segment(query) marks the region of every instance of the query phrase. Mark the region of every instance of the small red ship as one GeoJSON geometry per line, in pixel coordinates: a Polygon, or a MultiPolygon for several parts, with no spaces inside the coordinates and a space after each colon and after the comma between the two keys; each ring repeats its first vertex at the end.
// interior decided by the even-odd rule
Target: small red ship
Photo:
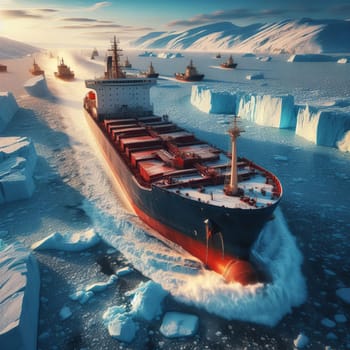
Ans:
{"type": "Polygon", "coordinates": [[[156,80],[151,78],[126,76],[120,66],[120,49],[114,36],[107,60],[107,68],[103,77],[84,81],[86,86],[90,90],[84,98],[84,110],[87,121],[112,171],[136,214],[147,224],[165,237],[183,248],[199,259],[209,268],[219,273],[228,282],[238,282],[244,285],[268,280],[251,255],[252,246],[259,236],[265,223],[270,219],[282,196],[282,187],[277,177],[267,170],[245,158],[237,156],[236,140],[242,131],[235,122],[229,133],[231,140],[231,151],[226,152],[199,139],[192,133],[185,130],[169,120],[168,115],[159,116],[153,115],[153,108],[150,98],[150,88],[156,84],[156,80]]]}
{"type": "Polygon", "coordinates": [[[36,62],[34,58],[33,65],[29,70],[29,71],[31,74],[36,76],[37,75],[44,75],[44,69],[43,71],[37,63],[36,62]]]}
{"type": "Polygon", "coordinates": [[[66,81],[73,80],[75,77],[74,72],[65,64],[63,58],[62,58],[57,67],[58,71],[56,72],[54,72],[55,77],[59,78],[63,80],[68,80],[66,81]]]}
{"type": "Polygon", "coordinates": [[[175,73],[175,77],[177,80],[188,81],[200,81],[204,78],[204,74],[199,74],[196,68],[193,64],[193,62],[194,61],[190,60],[190,64],[186,67],[186,69],[185,73],[175,73]]]}
{"type": "Polygon", "coordinates": [[[220,67],[224,68],[233,69],[237,67],[237,63],[234,62],[232,55],[230,55],[229,59],[225,62],[220,64],[220,67]]]}

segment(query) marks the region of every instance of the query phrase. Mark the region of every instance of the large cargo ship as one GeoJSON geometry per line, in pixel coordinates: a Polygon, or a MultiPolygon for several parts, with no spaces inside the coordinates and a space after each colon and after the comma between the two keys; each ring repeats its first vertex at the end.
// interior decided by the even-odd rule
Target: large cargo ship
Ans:
{"type": "Polygon", "coordinates": [[[121,50],[115,37],[107,58],[107,68],[103,78],[86,80],[86,87],[91,89],[84,98],[84,109],[88,123],[102,150],[104,155],[136,214],[146,223],[165,237],[179,245],[206,264],[207,267],[221,274],[228,282],[235,281],[243,284],[254,283],[265,278],[251,258],[251,249],[265,223],[270,219],[282,196],[282,187],[276,176],[246,158],[237,157],[236,140],[241,131],[235,123],[229,131],[232,146],[229,153],[196,138],[194,134],[187,131],[170,121],[167,115],[159,116],[154,115],[150,97],[150,88],[156,83],[156,79],[127,76],[121,69],[120,62],[121,50]]]}

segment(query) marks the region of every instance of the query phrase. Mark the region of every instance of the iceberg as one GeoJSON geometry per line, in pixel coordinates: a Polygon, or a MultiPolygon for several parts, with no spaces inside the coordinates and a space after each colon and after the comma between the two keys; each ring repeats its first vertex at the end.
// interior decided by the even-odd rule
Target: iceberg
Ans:
{"type": "Polygon", "coordinates": [[[62,234],[63,233],[58,232],[51,234],[43,239],[32,244],[31,248],[34,250],[44,250],[48,249],[68,251],[82,251],[87,249],[99,243],[100,239],[99,235],[92,229],[90,229],[83,232],[75,232],[71,233],[67,232],[62,234]]]}
{"type": "Polygon", "coordinates": [[[37,335],[39,304],[40,278],[37,262],[31,253],[19,243],[17,242],[6,247],[0,251],[0,331],[0,343],[2,349],[11,350],[15,350],[19,349],[26,350],[35,350],[37,347],[37,335]]]}
{"type": "Polygon", "coordinates": [[[289,129],[293,129],[297,135],[302,137],[315,144],[330,147],[336,147],[343,152],[350,152],[350,114],[340,110],[349,106],[348,100],[340,100],[336,101],[331,105],[326,106],[328,109],[318,109],[309,105],[303,106],[295,106],[294,95],[260,95],[252,93],[223,91],[213,89],[203,85],[193,85],[192,87],[190,100],[192,105],[205,113],[220,114],[236,114],[243,118],[260,125],[271,127],[289,129]]]}
{"type": "Polygon", "coordinates": [[[287,62],[332,62],[336,60],[334,57],[328,55],[316,54],[293,54],[295,55],[291,55],[288,59],[287,62]]]}
{"type": "Polygon", "coordinates": [[[227,114],[234,113],[236,106],[236,95],[232,93],[225,91],[213,90],[205,86],[193,85],[191,93],[191,104],[196,107],[200,110],[206,113],[211,113],[218,114],[222,113],[227,114]]]}
{"type": "Polygon", "coordinates": [[[290,95],[265,95],[249,94],[242,92],[238,92],[240,93],[215,90],[209,88],[205,86],[197,85],[192,86],[190,101],[192,105],[204,112],[218,114],[229,114],[233,113],[258,124],[268,126],[279,128],[290,128],[294,129],[296,125],[296,114],[294,100],[294,96],[290,95]]]}
{"type": "Polygon", "coordinates": [[[242,94],[238,99],[239,101],[236,112],[239,116],[261,125],[279,128],[295,128],[296,122],[296,117],[294,101],[294,96],[290,95],[280,95],[276,96],[268,95],[246,94],[242,94]]]}
{"type": "Polygon", "coordinates": [[[157,54],[158,59],[159,58],[165,59],[169,59],[180,58],[184,56],[180,53],[164,52],[157,54]]]}
{"type": "Polygon", "coordinates": [[[37,97],[44,97],[48,95],[49,93],[45,77],[42,75],[29,79],[24,85],[24,88],[27,92],[29,95],[37,97]]]}
{"type": "Polygon", "coordinates": [[[10,122],[15,113],[18,111],[19,107],[14,96],[11,92],[0,92],[0,107],[1,105],[0,112],[0,132],[4,130],[9,122],[10,122]]]}
{"type": "Polygon", "coordinates": [[[165,337],[169,338],[186,337],[193,336],[197,332],[198,328],[198,322],[199,324],[198,316],[177,312],[168,312],[164,315],[160,329],[160,333],[164,335],[165,337]]]}
{"type": "Polygon", "coordinates": [[[350,115],[334,110],[319,110],[315,107],[305,106],[304,108],[300,107],[297,115],[296,134],[318,145],[333,147],[337,147],[341,150],[347,151],[347,138],[346,134],[350,131],[350,115]]]}
{"type": "Polygon", "coordinates": [[[132,295],[131,306],[131,313],[135,318],[149,321],[154,319],[162,313],[162,302],[164,298],[168,295],[168,292],[163,289],[161,285],[152,281],[147,281],[149,282],[142,283],[133,291],[128,293],[128,295],[132,295]]]}
{"type": "Polygon", "coordinates": [[[264,74],[262,73],[257,73],[255,74],[250,74],[246,76],[246,79],[249,80],[255,80],[264,79],[264,74]]]}
{"type": "Polygon", "coordinates": [[[34,191],[35,187],[33,179],[33,174],[37,158],[33,143],[26,137],[0,137],[0,204],[17,200],[31,197],[34,191]]]}
{"type": "Polygon", "coordinates": [[[337,63],[341,64],[345,64],[348,63],[348,59],[346,58],[341,58],[337,60],[337,63]]]}

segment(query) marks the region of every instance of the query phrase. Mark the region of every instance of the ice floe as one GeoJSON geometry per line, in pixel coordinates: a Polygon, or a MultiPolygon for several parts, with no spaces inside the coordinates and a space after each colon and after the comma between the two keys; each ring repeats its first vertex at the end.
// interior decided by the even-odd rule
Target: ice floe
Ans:
{"type": "Polygon", "coordinates": [[[167,312],[164,316],[161,324],[160,331],[165,337],[172,338],[193,336],[197,332],[198,328],[199,321],[198,316],[177,312],[167,312]]]}
{"type": "Polygon", "coordinates": [[[88,230],[83,232],[65,233],[64,234],[57,232],[48,236],[40,241],[36,242],[32,245],[32,249],[39,250],[51,249],[69,251],[81,251],[89,248],[99,243],[100,239],[99,235],[93,230],[88,230]]]}
{"type": "Polygon", "coordinates": [[[254,74],[250,74],[246,76],[246,79],[249,80],[259,80],[264,79],[264,74],[262,73],[256,73],[254,74]]]}
{"type": "Polygon", "coordinates": [[[37,159],[37,155],[32,141],[26,137],[0,137],[0,204],[17,200],[24,199],[31,197],[34,191],[35,187],[33,179],[33,174],[37,159]]]}
{"type": "Polygon", "coordinates": [[[150,321],[161,315],[162,311],[162,302],[168,293],[158,284],[150,280],[150,281],[141,283],[136,289],[126,294],[126,295],[131,298],[130,305],[132,306],[128,309],[125,305],[109,307],[102,316],[104,323],[108,329],[109,334],[121,341],[127,342],[131,342],[134,338],[139,328],[138,321],[150,321]]]}

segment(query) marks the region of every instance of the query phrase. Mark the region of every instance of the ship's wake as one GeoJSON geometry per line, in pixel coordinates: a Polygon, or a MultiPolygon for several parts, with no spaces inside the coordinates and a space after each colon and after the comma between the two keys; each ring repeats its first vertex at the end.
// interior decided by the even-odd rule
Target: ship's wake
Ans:
{"type": "Polygon", "coordinates": [[[253,322],[273,326],[294,307],[303,303],[306,297],[305,281],[301,272],[302,256],[296,245],[295,240],[288,229],[281,211],[277,209],[275,219],[267,224],[254,250],[255,254],[271,277],[271,282],[264,284],[260,284],[244,286],[238,283],[226,283],[221,275],[205,269],[201,263],[187,253],[166,244],[150,235],[136,218],[124,213],[114,216],[98,208],[92,202],[85,202],[84,207],[93,220],[95,228],[103,238],[121,252],[134,267],[146,276],[159,283],[178,300],[186,304],[195,306],[227,319],[235,319],[253,322]]]}

